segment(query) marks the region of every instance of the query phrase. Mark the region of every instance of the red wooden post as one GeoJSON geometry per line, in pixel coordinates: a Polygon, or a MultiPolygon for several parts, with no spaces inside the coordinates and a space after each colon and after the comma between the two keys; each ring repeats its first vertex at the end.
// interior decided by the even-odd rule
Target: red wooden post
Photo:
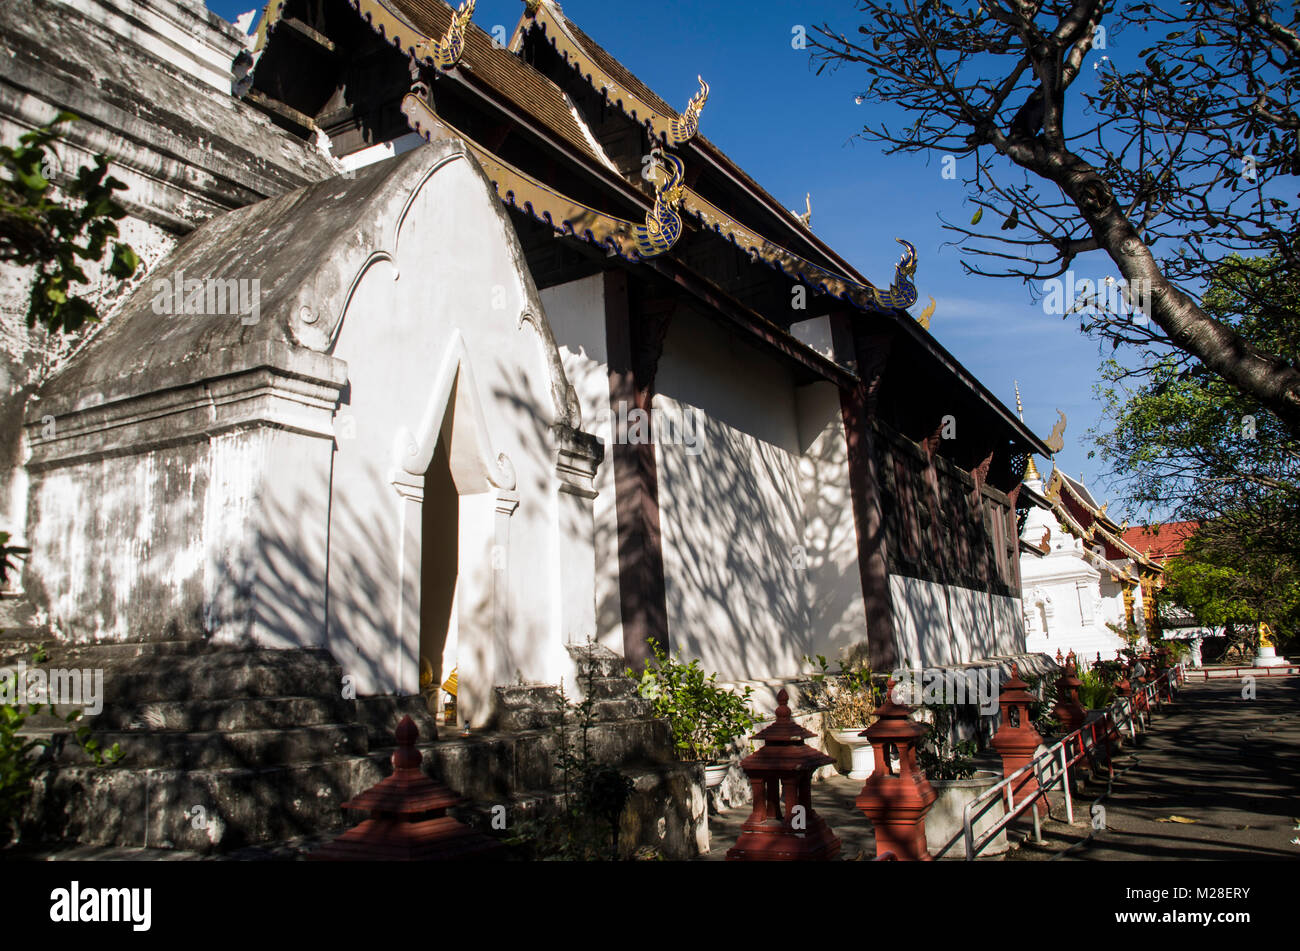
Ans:
{"type": "Polygon", "coordinates": [[[864,732],[873,745],[877,769],[865,782],[855,804],[870,819],[874,828],[878,859],[891,852],[900,860],[933,860],[927,849],[924,817],[937,799],[937,794],[916,764],[916,744],[927,728],[910,719],[911,708],[894,700],[894,682],[888,684],[886,701],[877,711],[880,720],[864,732]],[[895,749],[898,768],[896,773],[890,747],[895,749]]]}
{"type": "Polygon", "coordinates": [[[1072,652],[1068,657],[1057,683],[1058,701],[1053,710],[1053,715],[1062,723],[1064,733],[1069,735],[1082,727],[1087,712],[1079,702],[1078,691],[1081,684],[1075,669],[1075,656],[1072,652]]]}
{"type": "Polygon", "coordinates": [[[837,857],[841,842],[811,806],[811,778],[816,768],[835,762],[832,758],[804,745],[804,739],[815,735],[794,722],[788,704],[788,691],[779,691],[775,722],[754,737],[765,742],[761,748],[741,761],[740,766],[752,782],[753,810],[744,824],[738,841],[726,854],[727,861],[773,861],[828,860],[837,857]]]}
{"type": "MultiPolygon", "coordinates": [[[[999,702],[1001,710],[1001,724],[991,744],[1002,756],[1005,779],[1032,761],[1043,740],[1032,724],[1029,714],[1030,705],[1037,699],[1027,691],[1027,684],[1019,678],[1017,667],[1013,663],[1010,678],[1002,686],[999,702]]],[[[1036,776],[1031,771],[1017,781],[1012,791],[1017,802],[1036,793],[1038,789],[1036,776]]],[[[1041,816],[1046,816],[1048,811],[1046,800],[1040,799],[1034,806],[1041,816]]]]}
{"type": "Polygon", "coordinates": [[[394,772],[379,783],[342,805],[345,810],[370,812],[370,817],[309,856],[312,860],[350,860],[419,861],[499,857],[502,849],[499,843],[446,815],[446,809],[463,801],[447,787],[428,778],[421,769],[422,755],[416,747],[418,729],[409,715],[403,717],[396,730],[398,747],[392,756],[394,772]]]}

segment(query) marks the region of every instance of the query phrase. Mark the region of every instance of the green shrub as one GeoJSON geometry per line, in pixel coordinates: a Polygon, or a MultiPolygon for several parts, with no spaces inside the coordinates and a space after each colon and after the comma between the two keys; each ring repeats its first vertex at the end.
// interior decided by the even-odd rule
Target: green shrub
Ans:
{"type": "Polygon", "coordinates": [[[670,658],[653,638],[650,642],[654,655],[654,662],[647,660],[640,675],[628,667],[627,674],[640,682],[640,695],[652,700],[654,717],[669,719],[677,753],[683,760],[712,762],[725,758],[735,740],[748,734],[759,721],[749,704],[753,689],[747,687],[739,694],[718,685],[715,674],[705,675],[697,658],[686,665],[676,656],[670,658]]]}

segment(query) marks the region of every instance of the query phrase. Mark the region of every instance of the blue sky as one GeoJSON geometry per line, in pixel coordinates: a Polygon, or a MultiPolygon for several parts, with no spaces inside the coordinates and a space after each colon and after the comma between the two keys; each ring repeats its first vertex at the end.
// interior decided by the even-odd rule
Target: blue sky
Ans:
{"type": "MultiPolygon", "coordinates": [[[[601,0],[563,0],[564,12],[669,102],[682,107],[697,88],[696,75],[701,73],[712,88],[700,130],[788,207],[803,210],[805,192],[812,192],[812,229],[877,285],[889,285],[899,250],[894,237],[905,237],[919,248],[917,314],[932,295],[938,301],[930,331],[995,394],[1014,409],[1013,380],[1019,379],[1028,425],[1046,437],[1062,410],[1069,418],[1065,447],[1056,460],[1062,469],[1085,480],[1102,500],[1108,497],[1103,466],[1087,457],[1086,431],[1097,423],[1101,409],[1091,395],[1101,359],[1098,343],[1079,334],[1077,322],[1046,315],[1017,280],[967,277],[936,216],[967,222],[973,212],[960,182],[941,178],[940,163],[915,156],[883,156],[880,146],[852,138],[881,106],[854,102],[866,82],[850,69],[816,76],[806,51],[792,48],[793,29],[826,22],[848,34],[862,22],[853,0],[747,0],[660,0],[654,3],[601,0]]],[[[473,22],[489,32],[499,23],[511,34],[524,6],[520,0],[478,0],[473,22]]],[[[1108,258],[1094,254],[1075,262],[1077,275],[1097,279],[1115,271],[1108,258]]],[[[255,5],[247,0],[208,0],[208,7],[230,20],[255,5]]],[[[1111,37],[1107,52],[1119,59],[1125,37],[1111,37]]],[[[904,125],[898,112],[885,112],[892,127],[904,125]]],[[[1087,66],[1081,82],[1097,82],[1087,66]]],[[[1111,514],[1128,515],[1117,505],[1111,514]]]]}

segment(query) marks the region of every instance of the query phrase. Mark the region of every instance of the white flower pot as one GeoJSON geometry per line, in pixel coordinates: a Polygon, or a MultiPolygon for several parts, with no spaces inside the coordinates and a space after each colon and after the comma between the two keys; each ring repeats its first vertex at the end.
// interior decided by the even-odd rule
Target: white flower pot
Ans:
{"type": "Polygon", "coordinates": [[[839,744],[849,749],[851,757],[851,771],[848,778],[856,780],[865,780],[873,773],[875,766],[873,749],[869,740],[861,734],[863,729],[835,730],[829,731],[829,735],[839,744]]]}
{"type": "Polygon", "coordinates": [[[721,785],[730,767],[728,763],[708,765],[705,766],[705,783],[706,789],[712,789],[721,785]]]}
{"type": "MultiPolygon", "coordinates": [[[[948,846],[941,857],[945,859],[965,858],[964,825],[964,805],[996,785],[1003,778],[998,772],[978,769],[972,778],[964,780],[929,780],[939,797],[924,818],[928,851],[935,855],[948,846]]],[[[1000,799],[973,823],[976,839],[986,832],[1005,815],[1004,802],[1000,799]]],[[[1009,847],[1004,829],[979,853],[980,857],[998,855],[1007,851],[1009,847]]]]}

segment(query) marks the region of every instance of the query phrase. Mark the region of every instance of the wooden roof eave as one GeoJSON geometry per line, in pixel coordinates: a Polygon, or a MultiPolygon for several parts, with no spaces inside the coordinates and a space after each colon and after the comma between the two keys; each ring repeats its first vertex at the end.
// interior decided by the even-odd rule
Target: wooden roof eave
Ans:
{"type": "Polygon", "coordinates": [[[578,38],[573,36],[562,19],[554,16],[546,3],[542,3],[531,17],[526,11],[518,23],[509,48],[517,52],[522,48],[524,37],[534,26],[541,31],[547,40],[593,89],[663,144],[688,149],[697,157],[702,158],[757,204],[764,207],[787,226],[791,234],[806,243],[843,271],[842,277],[852,282],[870,285],[865,277],[808,229],[795,227],[788,210],[758,185],[736,173],[740,170],[716,146],[698,134],[678,143],[672,137],[672,123],[680,117],[675,113],[666,113],[608,75],[578,38]]]}
{"type": "Polygon", "coordinates": [[[428,139],[439,126],[466,142],[497,191],[498,199],[565,234],[608,249],[630,263],[648,264],[781,357],[796,362],[819,377],[848,388],[858,381],[853,372],[811,349],[669,255],[646,258],[637,253],[633,233],[636,223],[584,206],[507,163],[439,117],[420,97],[408,93],[401,106],[413,130],[428,139]]]}
{"type": "Polygon", "coordinates": [[[1054,454],[1036,434],[974,376],[925,328],[904,310],[895,310],[890,312],[897,326],[914,342],[925,350],[1011,430],[1014,437],[1019,440],[1024,450],[1050,458],[1054,454]]]}

